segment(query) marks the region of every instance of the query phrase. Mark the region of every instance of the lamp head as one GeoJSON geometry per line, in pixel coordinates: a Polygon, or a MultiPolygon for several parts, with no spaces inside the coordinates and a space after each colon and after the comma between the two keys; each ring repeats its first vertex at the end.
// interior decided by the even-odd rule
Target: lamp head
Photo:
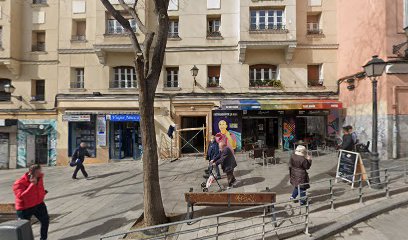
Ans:
{"type": "Polygon", "coordinates": [[[10,94],[14,93],[15,89],[15,88],[14,86],[10,84],[6,84],[5,86],[4,84],[4,90],[6,93],[10,93],[10,94]]]}
{"type": "Polygon", "coordinates": [[[199,74],[198,73],[199,70],[196,66],[195,64],[191,70],[192,76],[195,77],[199,74]]]}
{"type": "Polygon", "coordinates": [[[373,56],[371,60],[365,65],[363,67],[366,74],[369,78],[381,76],[383,73],[387,64],[387,63],[376,55],[374,56],[373,56]]]}

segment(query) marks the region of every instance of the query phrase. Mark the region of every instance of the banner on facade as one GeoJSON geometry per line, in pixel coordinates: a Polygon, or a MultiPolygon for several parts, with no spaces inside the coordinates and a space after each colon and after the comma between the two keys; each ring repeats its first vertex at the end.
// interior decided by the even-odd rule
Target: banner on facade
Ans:
{"type": "Polygon", "coordinates": [[[100,146],[105,146],[107,145],[106,136],[106,121],[105,116],[97,116],[97,144],[100,146]]]}
{"type": "Polygon", "coordinates": [[[241,150],[242,146],[241,138],[242,128],[242,111],[232,110],[213,110],[213,133],[216,137],[217,141],[225,141],[228,146],[237,151],[241,150]]]}
{"type": "Polygon", "coordinates": [[[64,115],[63,114],[62,121],[75,122],[90,122],[91,118],[91,116],[89,115],[64,115]]]}

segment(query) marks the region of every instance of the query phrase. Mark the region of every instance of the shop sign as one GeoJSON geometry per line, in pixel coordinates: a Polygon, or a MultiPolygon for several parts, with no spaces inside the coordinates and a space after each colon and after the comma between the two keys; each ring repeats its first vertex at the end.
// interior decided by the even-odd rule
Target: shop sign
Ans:
{"type": "Polygon", "coordinates": [[[38,129],[42,130],[44,129],[44,125],[42,124],[24,124],[24,128],[27,129],[38,129]]]}
{"type": "Polygon", "coordinates": [[[112,122],[139,122],[140,120],[140,115],[138,114],[110,114],[112,115],[107,115],[107,119],[111,121],[112,122]]]}
{"type": "Polygon", "coordinates": [[[225,141],[228,146],[235,150],[240,150],[242,146],[241,136],[242,130],[242,111],[226,110],[213,110],[213,135],[215,135],[218,142],[220,140],[225,141]]]}
{"type": "Polygon", "coordinates": [[[282,116],[286,113],[285,112],[284,110],[250,110],[244,110],[243,113],[244,116],[258,116],[256,117],[263,116],[267,117],[270,116],[282,116]]]}
{"type": "Polygon", "coordinates": [[[97,142],[99,146],[105,146],[107,145],[106,140],[106,121],[105,116],[97,116],[97,142]]]}
{"type": "Polygon", "coordinates": [[[74,122],[90,122],[91,118],[91,116],[89,115],[63,115],[62,121],[63,119],[63,121],[74,122]]]}

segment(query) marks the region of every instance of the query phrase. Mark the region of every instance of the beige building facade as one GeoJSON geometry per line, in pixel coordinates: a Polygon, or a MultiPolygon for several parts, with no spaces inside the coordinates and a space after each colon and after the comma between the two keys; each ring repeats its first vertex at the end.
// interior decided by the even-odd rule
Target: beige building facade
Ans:
{"type": "MultiPolygon", "coordinates": [[[[335,0],[282,1],[228,0],[171,0],[169,6],[170,26],[166,53],[155,105],[156,133],[162,156],[166,157],[169,139],[166,135],[169,126],[175,124],[180,129],[205,127],[205,133],[190,131],[176,135],[176,152],[184,153],[203,152],[205,138],[222,130],[224,121],[239,150],[249,143],[260,143],[274,148],[291,149],[295,140],[306,139],[312,134],[324,137],[337,133],[342,106],[337,97],[337,25],[335,0]],[[195,65],[199,70],[195,79],[190,72],[195,65]]],[[[0,102],[0,113],[7,122],[0,129],[9,143],[8,167],[24,167],[47,156],[46,165],[65,164],[80,141],[87,142],[93,157],[86,162],[107,162],[111,160],[139,159],[142,153],[139,126],[137,85],[134,72],[130,42],[122,27],[107,13],[100,1],[71,0],[63,1],[49,0],[31,1],[0,1],[2,12],[2,44],[0,72],[5,86],[10,82],[16,89],[12,95],[23,96],[22,102],[4,92],[7,101],[0,102]],[[23,18],[22,22],[12,18],[23,18]]],[[[140,1],[137,7],[142,20],[150,28],[154,28],[155,19],[150,1],[140,1]]],[[[141,42],[144,38],[135,23],[131,22],[141,42]]],[[[116,1],[111,1],[119,8],[116,1]]]]}

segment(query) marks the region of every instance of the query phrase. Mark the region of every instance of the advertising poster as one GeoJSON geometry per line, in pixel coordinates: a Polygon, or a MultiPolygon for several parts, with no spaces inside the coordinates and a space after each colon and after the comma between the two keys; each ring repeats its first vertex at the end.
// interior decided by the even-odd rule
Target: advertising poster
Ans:
{"type": "Polygon", "coordinates": [[[106,146],[107,142],[106,141],[106,121],[105,116],[98,116],[97,119],[97,141],[99,146],[106,146]]]}
{"type": "Polygon", "coordinates": [[[224,141],[228,147],[235,151],[240,151],[242,147],[241,137],[242,129],[242,111],[232,110],[213,110],[213,134],[215,135],[217,142],[224,141]]]}

